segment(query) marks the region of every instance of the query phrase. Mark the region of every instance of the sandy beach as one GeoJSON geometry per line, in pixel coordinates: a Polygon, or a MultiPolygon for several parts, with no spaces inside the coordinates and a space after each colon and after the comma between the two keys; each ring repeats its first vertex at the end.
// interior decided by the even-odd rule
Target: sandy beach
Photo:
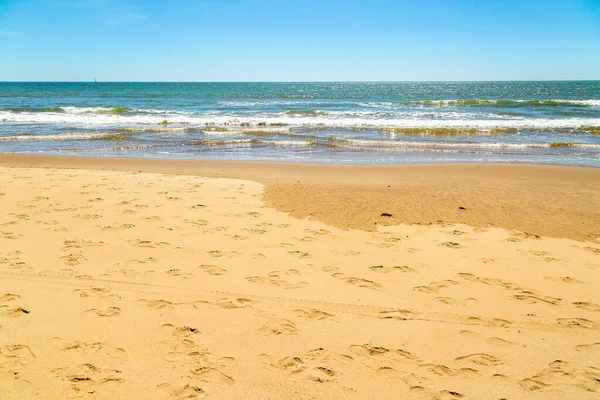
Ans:
{"type": "Polygon", "coordinates": [[[73,158],[1,154],[0,159],[0,392],[3,399],[181,399],[205,397],[219,399],[598,399],[600,385],[600,168],[503,164],[371,166],[73,158]]]}

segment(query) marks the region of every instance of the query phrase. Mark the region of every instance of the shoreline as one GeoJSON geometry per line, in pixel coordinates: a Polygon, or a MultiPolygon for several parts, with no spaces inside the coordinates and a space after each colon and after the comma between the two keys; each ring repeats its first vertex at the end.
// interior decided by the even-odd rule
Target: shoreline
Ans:
{"type": "Polygon", "coordinates": [[[342,229],[376,230],[378,225],[435,225],[464,224],[475,227],[496,227],[523,232],[529,235],[571,239],[596,242],[600,240],[600,168],[558,165],[470,163],[466,164],[426,164],[352,165],[254,161],[175,160],[128,158],[96,158],[86,157],[30,155],[0,153],[0,167],[15,167],[58,168],[156,173],[250,180],[265,185],[263,199],[267,205],[301,219],[308,218],[342,229]]]}

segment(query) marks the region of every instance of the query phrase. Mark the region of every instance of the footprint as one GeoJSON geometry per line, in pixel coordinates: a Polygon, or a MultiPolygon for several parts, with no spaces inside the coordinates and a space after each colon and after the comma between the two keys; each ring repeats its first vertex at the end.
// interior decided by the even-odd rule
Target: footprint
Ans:
{"type": "Polygon", "coordinates": [[[456,230],[451,230],[453,231],[448,231],[444,232],[445,234],[459,236],[467,234],[467,232],[456,230]]]}
{"type": "Polygon", "coordinates": [[[288,255],[289,254],[297,258],[303,259],[312,258],[312,257],[309,253],[305,252],[297,251],[288,251],[288,255]]]}
{"type": "Polygon", "coordinates": [[[208,224],[209,223],[205,220],[201,219],[189,220],[191,219],[185,219],[184,222],[188,224],[191,224],[197,226],[207,226],[208,224]]]}
{"type": "Polygon", "coordinates": [[[445,242],[440,244],[440,245],[443,246],[453,249],[459,249],[464,247],[464,246],[458,243],[454,242],[445,242]]]}
{"type": "Polygon", "coordinates": [[[501,365],[504,363],[496,357],[486,353],[475,353],[469,355],[455,358],[454,360],[460,363],[471,364],[482,366],[492,366],[501,365]]]}
{"type": "Polygon", "coordinates": [[[379,346],[374,346],[370,344],[366,344],[362,345],[351,345],[350,350],[361,357],[388,362],[404,362],[407,360],[418,360],[418,357],[403,349],[391,349],[379,346]]]}
{"type": "Polygon", "coordinates": [[[169,246],[172,244],[165,242],[152,242],[150,241],[137,239],[134,243],[136,246],[144,248],[160,248],[169,246]]]}
{"type": "Polygon", "coordinates": [[[546,368],[536,375],[525,379],[519,382],[523,388],[530,391],[534,391],[552,389],[558,389],[565,386],[580,390],[587,392],[596,392],[600,391],[600,368],[589,366],[581,366],[577,364],[559,360],[555,360],[546,368]]]}
{"type": "Polygon", "coordinates": [[[79,249],[85,247],[101,247],[105,245],[105,243],[103,242],[94,242],[90,240],[80,239],[77,239],[73,240],[64,240],[63,243],[63,248],[60,250],[66,251],[72,249],[79,249]]]}
{"type": "Polygon", "coordinates": [[[267,233],[267,231],[263,229],[255,229],[243,228],[242,230],[252,234],[262,235],[267,233]]]}
{"type": "Polygon", "coordinates": [[[246,277],[246,280],[253,283],[265,284],[269,284],[286,289],[293,289],[304,288],[308,286],[308,282],[299,282],[293,283],[283,279],[282,276],[295,276],[300,275],[299,271],[292,269],[280,271],[273,271],[269,273],[266,277],[260,276],[254,276],[246,277]]]}
{"type": "Polygon", "coordinates": [[[159,299],[154,299],[150,300],[146,299],[138,299],[137,301],[142,304],[146,305],[146,306],[154,309],[158,309],[173,308],[174,304],[171,302],[165,300],[159,299]]]}
{"type": "Polygon", "coordinates": [[[16,294],[7,293],[0,296],[0,303],[1,303],[9,302],[20,298],[22,297],[16,294]]]}
{"type": "Polygon", "coordinates": [[[10,318],[19,317],[30,313],[30,311],[24,308],[20,307],[10,308],[6,305],[2,305],[1,307],[0,305],[0,316],[10,318]]]}
{"type": "Polygon", "coordinates": [[[203,397],[207,394],[201,387],[188,384],[181,386],[176,386],[169,383],[164,383],[157,386],[158,389],[164,394],[174,399],[194,399],[199,397],[203,397]]]}
{"type": "Polygon", "coordinates": [[[92,297],[96,297],[110,299],[118,299],[122,298],[119,295],[111,293],[108,289],[95,287],[90,288],[75,289],[74,292],[78,294],[83,298],[92,297]]]}
{"type": "Polygon", "coordinates": [[[216,368],[204,365],[190,370],[190,374],[199,380],[203,382],[210,382],[220,384],[234,385],[235,381],[231,376],[227,375],[216,368]]]}
{"type": "Polygon", "coordinates": [[[225,251],[213,250],[208,252],[208,255],[218,258],[226,256],[235,256],[239,255],[239,253],[235,251],[225,251]]]}
{"type": "Polygon", "coordinates": [[[306,310],[302,309],[296,309],[294,311],[297,316],[313,320],[317,320],[334,319],[334,315],[317,309],[310,309],[306,310]]]}
{"type": "Polygon", "coordinates": [[[460,302],[456,299],[451,297],[436,297],[436,301],[437,300],[444,304],[450,305],[454,305],[459,303],[460,302]]]}
{"type": "Polygon", "coordinates": [[[411,386],[420,385],[427,380],[426,379],[413,373],[418,366],[419,358],[404,349],[390,349],[379,346],[374,346],[370,344],[362,345],[351,345],[350,350],[357,355],[361,364],[381,375],[381,376],[400,380],[411,386]]]}
{"type": "Polygon", "coordinates": [[[428,374],[440,376],[474,376],[478,375],[478,370],[471,368],[467,368],[453,369],[444,365],[424,364],[420,364],[419,368],[426,370],[428,374]]]}
{"type": "Polygon", "coordinates": [[[575,346],[576,351],[583,352],[589,355],[594,354],[600,357],[600,342],[596,342],[594,343],[583,345],[579,345],[575,346]]]}
{"type": "Polygon", "coordinates": [[[237,235],[224,234],[226,235],[223,235],[231,239],[236,240],[246,240],[250,238],[247,236],[239,235],[235,234],[237,235]]]}
{"type": "Polygon", "coordinates": [[[23,235],[20,234],[17,234],[12,232],[0,231],[0,238],[2,239],[6,239],[15,240],[23,235]]]}
{"type": "Polygon", "coordinates": [[[523,388],[528,391],[540,391],[546,389],[549,385],[546,384],[540,381],[539,381],[532,379],[529,378],[519,381],[519,385],[523,388]]]}
{"type": "Polygon", "coordinates": [[[60,379],[70,384],[73,391],[80,393],[82,392],[93,393],[105,385],[118,383],[124,381],[119,370],[100,368],[92,364],[86,363],[68,367],[54,369],[52,372],[60,379]]]}
{"type": "Polygon", "coordinates": [[[73,216],[73,217],[85,220],[93,220],[101,218],[101,215],[95,214],[77,214],[73,216]]]}
{"type": "Polygon", "coordinates": [[[273,319],[265,324],[264,326],[258,329],[258,333],[265,335],[296,335],[299,333],[299,329],[295,325],[294,323],[288,320],[282,319],[273,319]]]}
{"type": "Polygon", "coordinates": [[[353,362],[353,357],[348,355],[335,353],[322,348],[317,348],[297,356],[289,356],[279,359],[263,353],[260,357],[269,367],[285,372],[289,379],[296,381],[309,381],[321,383],[329,382],[333,382],[340,373],[336,371],[346,369],[348,363],[353,362]]]}
{"type": "Polygon", "coordinates": [[[13,372],[19,368],[31,363],[37,358],[28,346],[19,344],[0,345],[0,371],[6,371],[13,372]]]}
{"type": "Polygon", "coordinates": [[[423,398],[441,400],[448,400],[459,399],[465,397],[464,395],[456,391],[452,390],[439,390],[422,386],[417,385],[410,388],[410,392],[415,394],[419,396],[419,398],[423,398]]]}
{"type": "Polygon", "coordinates": [[[302,242],[313,242],[319,240],[315,238],[310,236],[306,236],[302,237],[293,237],[290,239],[302,242]]]}
{"type": "Polygon", "coordinates": [[[491,344],[499,346],[512,346],[516,345],[516,343],[509,341],[503,339],[498,337],[491,337],[486,340],[486,341],[491,344]]]}
{"type": "Polygon", "coordinates": [[[345,277],[341,276],[339,277],[335,277],[342,280],[347,284],[353,286],[375,290],[379,290],[383,287],[379,284],[373,281],[361,278],[355,277],[345,277]]]}
{"type": "Polygon", "coordinates": [[[384,267],[383,265],[376,265],[378,266],[373,266],[369,267],[370,270],[374,272],[386,273],[395,272],[399,272],[406,273],[415,272],[415,269],[412,268],[404,265],[405,266],[388,266],[384,267]]]}
{"type": "Polygon", "coordinates": [[[589,246],[583,248],[584,250],[589,251],[596,255],[600,255],[600,248],[593,247],[589,246]]]}
{"type": "Polygon", "coordinates": [[[452,280],[442,280],[444,281],[431,282],[427,285],[414,287],[413,290],[420,291],[429,294],[438,294],[440,290],[459,284],[459,282],[452,280]]]}
{"type": "Polygon", "coordinates": [[[83,256],[83,255],[75,253],[71,253],[60,257],[65,263],[66,264],[71,267],[76,266],[88,260],[83,256]]]}
{"type": "Polygon", "coordinates": [[[207,265],[205,264],[198,267],[208,274],[217,276],[226,274],[227,270],[216,266],[214,265],[207,265]]]}
{"type": "Polygon", "coordinates": [[[579,328],[596,329],[600,329],[600,324],[590,320],[582,318],[558,318],[557,320],[558,324],[563,325],[579,328]]]}
{"type": "Polygon", "coordinates": [[[235,380],[229,375],[223,372],[223,368],[233,364],[236,360],[231,357],[220,357],[211,353],[197,342],[200,334],[199,330],[188,326],[182,326],[176,327],[170,324],[166,324],[161,327],[170,331],[170,335],[166,343],[170,350],[162,357],[167,361],[187,370],[188,372],[186,378],[189,384],[194,381],[193,386],[200,387],[196,382],[202,382],[221,385],[225,384],[230,385],[234,384],[235,380]]]}
{"type": "Polygon", "coordinates": [[[552,281],[568,283],[584,283],[572,277],[564,276],[566,277],[545,277],[544,279],[552,281]]]}
{"type": "Polygon", "coordinates": [[[600,305],[592,302],[573,302],[572,304],[579,308],[589,311],[600,312],[600,305]]]}
{"type": "Polygon", "coordinates": [[[104,231],[117,231],[134,228],[136,226],[133,224],[117,224],[115,225],[111,225],[103,226],[102,229],[104,231]]]}
{"type": "Polygon", "coordinates": [[[244,298],[224,298],[216,301],[215,305],[220,308],[228,309],[247,308],[252,308],[256,301],[250,299],[244,298]]]}
{"type": "Polygon", "coordinates": [[[148,258],[136,260],[130,260],[130,262],[135,262],[144,264],[147,263],[155,263],[159,260],[153,257],[148,257],[148,258]]]}
{"type": "Polygon", "coordinates": [[[171,336],[177,339],[184,337],[187,337],[192,335],[196,335],[200,333],[199,329],[188,326],[176,326],[172,324],[163,324],[160,328],[168,330],[171,334],[171,336]]]}
{"type": "Polygon", "coordinates": [[[544,303],[554,305],[561,305],[561,299],[555,298],[548,296],[543,296],[525,291],[521,294],[517,294],[513,296],[513,298],[519,300],[534,304],[540,303],[544,303]]]}
{"type": "Polygon", "coordinates": [[[19,270],[30,270],[34,269],[24,262],[20,261],[16,262],[14,262],[10,264],[10,268],[12,269],[19,270]]]}
{"type": "Polygon", "coordinates": [[[177,277],[181,277],[184,279],[194,278],[193,277],[195,276],[193,274],[185,272],[180,269],[171,269],[167,271],[166,270],[167,275],[177,277]]]}
{"type": "Polygon", "coordinates": [[[105,309],[91,309],[87,310],[82,313],[84,315],[96,315],[102,317],[115,317],[120,315],[121,313],[121,309],[117,307],[109,307],[105,309]]]}
{"type": "Polygon", "coordinates": [[[391,319],[404,321],[413,319],[417,317],[419,314],[412,311],[401,309],[396,309],[394,310],[390,310],[382,311],[377,314],[377,318],[382,319],[391,319]]]}
{"type": "Polygon", "coordinates": [[[85,354],[102,354],[118,358],[122,357],[125,352],[125,349],[113,347],[101,342],[88,343],[83,341],[72,341],[70,342],[58,337],[55,337],[49,340],[58,350],[69,352],[75,352],[85,354]]]}
{"type": "Polygon", "coordinates": [[[331,234],[331,231],[324,229],[310,230],[312,229],[305,229],[305,232],[315,235],[319,236],[323,236],[331,234]]]}

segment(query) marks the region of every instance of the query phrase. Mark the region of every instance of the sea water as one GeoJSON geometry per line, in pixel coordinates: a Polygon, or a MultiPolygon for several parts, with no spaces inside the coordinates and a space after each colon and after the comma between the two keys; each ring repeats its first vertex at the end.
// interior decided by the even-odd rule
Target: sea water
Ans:
{"type": "Polygon", "coordinates": [[[313,83],[44,83],[0,83],[0,152],[111,157],[259,160],[338,163],[526,162],[600,166],[600,81],[547,81],[541,82],[410,82],[370,83],[348,82],[313,83]]]}

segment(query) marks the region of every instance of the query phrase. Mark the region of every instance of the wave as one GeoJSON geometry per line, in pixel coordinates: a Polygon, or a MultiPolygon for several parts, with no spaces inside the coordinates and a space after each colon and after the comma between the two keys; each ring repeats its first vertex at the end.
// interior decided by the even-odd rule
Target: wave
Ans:
{"type": "Polygon", "coordinates": [[[291,133],[289,129],[273,128],[266,129],[238,128],[213,128],[202,130],[202,133],[208,136],[226,136],[239,135],[259,137],[285,137],[301,139],[318,139],[317,135],[298,133],[291,133]]]}
{"type": "Polygon", "coordinates": [[[270,146],[296,148],[316,147],[331,148],[336,150],[376,152],[394,152],[461,151],[477,152],[517,151],[541,149],[554,150],[563,148],[584,149],[600,151],[600,144],[591,144],[568,142],[536,143],[507,143],[503,142],[489,143],[447,143],[425,142],[404,142],[373,140],[347,139],[332,140],[329,137],[326,141],[312,140],[301,140],[267,141],[258,139],[203,140],[187,142],[187,146],[212,147],[233,147],[270,146]]]}
{"type": "MultiPolygon", "coordinates": [[[[275,137],[230,138],[222,139],[182,140],[176,142],[178,146],[190,147],[198,150],[214,148],[243,148],[260,147],[301,148],[316,148],[329,149],[333,151],[384,152],[408,153],[413,152],[446,152],[522,154],[527,151],[545,151],[549,154],[556,154],[565,151],[572,155],[576,155],[578,150],[600,154],[600,144],[569,142],[527,142],[523,143],[493,142],[444,142],[365,139],[356,139],[328,136],[324,138],[297,136],[291,135],[285,140],[275,137]]],[[[92,142],[103,141],[117,143],[128,143],[105,148],[96,148],[92,145],[88,147],[74,150],[64,149],[60,151],[109,151],[146,149],[152,147],[165,147],[172,146],[174,142],[136,142],[134,138],[126,134],[115,134],[81,133],[79,134],[27,135],[0,137],[0,141],[37,140],[41,141],[60,140],[88,140],[92,142]]]]}
{"type": "Polygon", "coordinates": [[[472,142],[422,142],[412,141],[408,142],[398,141],[372,140],[349,139],[345,141],[349,146],[376,147],[391,149],[429,148],[476,148],[499,149],[503,148],[508,149],[547,148],[553,148],[568,147],[594,149],[600,149],[600,144],[581,143],[569,142],[535,143],[510,143],[502,142],[484,143],[480,142],[476,143],[472,142]]]}
{"type": "Polygon", "coordinates": [[[43,124],[89,126],[100,126],[124,128],[137,128],[149,125],[159,125],[165,128],[181,128],[181,125],[191,125],[195,127],[267,127],[348,128],[376,128],[403,129],[407,128],[436,129],[440,128],[488,130],[492,129],[545,130],[583,130],[589,133],[600,134],[600,118],[558,118],[480,119],[385,118],[371,118],[316,116],[270,116],[245,118],[227,115],[216,116],[166,115],[124,115],[116,113],[75,114],[59,113],[20,113],[0,111],[0,121],[19,124],[43,124]]]}
{"type": "Polygon", "coordinates": [[[60,107],[65,113],[78,114],[103,114],[122,115],[133,112],[134,109],[126,107],[60,107]]]}
{"type": "Polygon", "coordinates": [[[413,128],[409,127],[407,128],[383,128],[382,130],[390,135],[411,136],[463,136],[486,135],[500,135],[515,134],[519,132],[519,128],[511,127],[474,128],[465,128],[459,127],[455,128],[441,127],[417,127],[413,128]]]}
{"type": "Polygon", "coordinates": [[[295,141],[291,140],[281,141],[271,141],[252,138],[254,139],[240,139],[218,140],[215,139],[194,141],[185,143],[186,145],[210,147],[228,146],[241,147],[246,147],[254,145],[285,147],[302,147],[311,146],[313,142],[309,141],[295,141]]]}
{"type": "Polygon", "coordinates": [[[64,133],[60,134],[38,135],[25,134],[27,135],[0,136],[0,141],[40,141],[63,140],[89,140],[100,139],[110,135],[99,133],[77,133],[67,134],[64,133]]]}
{"type": "Polygon", "coordinates": [[[33,113],[40,112],[53,112],[58,113],[65,112],[64,108],[58,107],[2,107],[1,106],[0,111],[15,112],[29,112],[33,113]]]}
{"type": "Polygon", "coordinates": [[[150,114],[183,115],[188,115],[189,113],[180,111],[152,109],[141,109],[125,107],[105,107],[67,106],[62,106],[60,107],[6,107],[0,108],[0,111],[22,113],[49,113],[82,114],[119,115],[136,114],[150,114]]]}
{"type": "Polygon", "coordinates": [[[307,109],[305,110],[288,110],[284,111],[285,114],[292,115],[324,115],[329,114],[329,112],[324,110],[307,109]]]}
{"type": "Polygon", "coordinates": [[[571,100],[557,99],[549,99],[545,100],[531,99],[516,100],[506,99],[444,99],[436,100],[428,99],[426,100],[404,100],[376,102],[361,102],[356,104],[362,107],[390,109],[395,107],[418,106],[425,107],[429,106],[438,107],[455,107],[459,106],[466,107],[494,107],[503,108],[540,107],[600,107],[600,99],[571,100]]]}
{"type": "Polygon", "coordinates": [[[455,100],[441,100],[437,101],[427,100],[414,102],[414,104],[426,105],[455,106],[484,106],[507,107],[513,108],[516,107],[558,107],[562,106],[579,107],[589,107],[600,106],[600,100],[507,100],[501,99],[497,100],[479,99],[459,99],[455,100]]]}

